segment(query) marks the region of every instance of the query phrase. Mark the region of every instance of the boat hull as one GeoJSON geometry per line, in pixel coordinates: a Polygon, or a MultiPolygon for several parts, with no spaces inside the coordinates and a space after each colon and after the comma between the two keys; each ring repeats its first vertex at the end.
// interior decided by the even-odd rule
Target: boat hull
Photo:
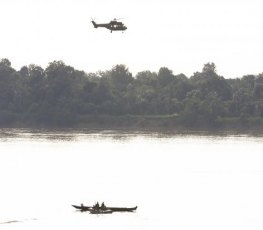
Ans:
{"type": "Polygon", "coordinates": [[[114,211],[108,210],[90,210],[90,214],[112,214],[113,212],[114,211]]]}
{"type": "Polygon", "coordinates": [[[137,205],[136,207],[128,208],[122,207],[124,208],[120,207],[107,207],[107,209],[112,210],[114,212],[132,212],[136,210],[137,209],[137,205]]]}
{"type": "Polygon", "coordinates": [[[92,207],[86,206],[82,206],[72,205],[72,206],[80,211],[87,211],[92,210],[92,207]]]}

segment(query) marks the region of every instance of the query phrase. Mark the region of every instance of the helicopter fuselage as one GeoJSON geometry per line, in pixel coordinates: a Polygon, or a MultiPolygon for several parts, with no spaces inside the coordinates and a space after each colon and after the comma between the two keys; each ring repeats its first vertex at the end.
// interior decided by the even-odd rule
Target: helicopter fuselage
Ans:
{"type": "Polygon", "coordinates": [[[98,24],[94,22],[96,21],[92,21],[92,25],[93,23],[94,28],[103,27],[110,30],[111,32],[114,31],[125,31],[127,28],[122,22],[114,21],[109,22],[111,23],[106,23],[98,24]]]}

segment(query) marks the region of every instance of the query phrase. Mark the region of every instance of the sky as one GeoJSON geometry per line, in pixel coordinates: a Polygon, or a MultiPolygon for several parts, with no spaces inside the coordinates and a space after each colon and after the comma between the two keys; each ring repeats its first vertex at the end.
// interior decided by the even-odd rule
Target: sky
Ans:
{"type": "Polygon", "coordinates": [[[24,65],[35,64],[45,69],[50,61],[61,60],[79,70],[90,72],[109,70],[116,64],[125,64],[134,75],[141,71],[148,70],[157,72],[160,67],[167,67],[177,74],[183,73],[190,78],[195,71],[201,71],[206,62],[215,62],[218,74],[228,78],[234,78],[249,74],[258,74],[263,72],[263,0],[258,0],[108,0],[0,0],[1,8],[0,18],[1,22],[0,51],[0,58],[8,58],[11,62],[13,67],[18,70],[24,65]],[[91,23],[92,17],[98,23],[106,23],[115,18],[122,18],[121,21],[129,28],[123,33],[119,31],[111,33],[105,28],[94,29],[91,23]]]}

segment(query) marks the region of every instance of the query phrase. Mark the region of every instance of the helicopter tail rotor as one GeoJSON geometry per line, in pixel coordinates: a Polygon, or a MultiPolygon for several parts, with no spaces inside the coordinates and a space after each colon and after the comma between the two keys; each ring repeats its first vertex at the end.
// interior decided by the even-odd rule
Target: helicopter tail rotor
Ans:
{"type": "Polygon", "coordinates": [[[96,28],[99,26],[94,22],[96,21],[92,21],[92,23],[95,29],[96,28]]]}
{"type": "Polygon", "coordinates": [[[98,27],[95,21],[95,19],[91,18],[91,21],[95,29],[96,28],[98,27]]]}

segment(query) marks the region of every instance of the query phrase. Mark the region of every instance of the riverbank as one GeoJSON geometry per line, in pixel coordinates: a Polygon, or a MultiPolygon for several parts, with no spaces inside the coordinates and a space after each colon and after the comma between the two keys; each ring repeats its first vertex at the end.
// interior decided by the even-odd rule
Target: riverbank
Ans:
{"type": "Polygon", "coordinates": [[[68,123],[62,123],[58,122],[46,123],[29,120],[24,121],[18,120],[8,124],[2,124],[0,127],[5,128],[43,128],[47,129],[58,128],[69,128],[97,130],[127,130],[150,131],[221,131],[229,131],[245,133],[252,131],[263,132],[263,118],[259,117],[248,117],[250,118],[243,117],[219,118],[212,122],[201,121],[193,123],[186,123],[183,118],[177,115],[124,115],[120,116],[100,115],[93,115],[91,116],[82,116],[76,117],[68,123]]]}

